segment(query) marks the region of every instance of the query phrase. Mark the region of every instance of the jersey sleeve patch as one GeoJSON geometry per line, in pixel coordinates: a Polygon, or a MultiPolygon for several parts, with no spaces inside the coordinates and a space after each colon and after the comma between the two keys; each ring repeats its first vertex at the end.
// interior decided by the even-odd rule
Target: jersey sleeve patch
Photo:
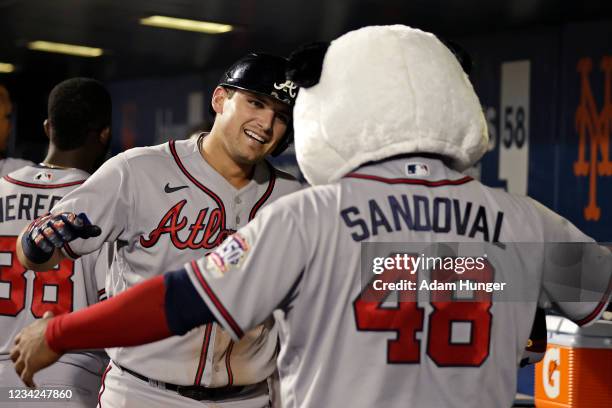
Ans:
{"type": "Polygon", "coordinates": [[[243,263],[249,251],[250,247],[248,243],[244,237],[238,233],[235,233],[224,241],[219,247],[206,256],[206,266],[208,271],[213,271],[220,276],[225,273],[234,268],[239,268],[243,263]]]}

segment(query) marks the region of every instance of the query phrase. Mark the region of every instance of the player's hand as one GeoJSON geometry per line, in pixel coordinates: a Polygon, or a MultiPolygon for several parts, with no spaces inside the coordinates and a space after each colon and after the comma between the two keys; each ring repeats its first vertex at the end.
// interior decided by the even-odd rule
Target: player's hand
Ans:
{"type": "Polygon", "coordinates": [[[38,264],[42,264],[51,258],[56,248],[60,248],[66,243],[70,242],[78,238],[82,238],[86,239],[100,235],[101,229],[97,226],[92,224],[84,213],[77,214],[68,212],[56,214],[51,214],[41,217],[32,222],[22,237],[22,246],[24,254],[32,261],[38,264]]]}
{"type": "Polygon", "coordinates": [[[520,367],[524,367],[528,365],[535,364],[539,362],[543,359],[546,352],[547,344],[547,334],[546,313],[544,308],[537,307],[528,343],[523,351],[520,363],[520,367]]]}
{"type": "Polygon", "coordinates": [[[14,345],[10,353],[10,357],[14,364],[15,369],[18,375],[27,387],[36,387],[33,378],[35,373],[57,361],[61,355],[53,351],[48,345],[45,338],[45,332],[49,321],[54,315],[50,312],[46,312],[41,320],[39,319],[21,330],[19,334],[15,337],[14,345]]]}

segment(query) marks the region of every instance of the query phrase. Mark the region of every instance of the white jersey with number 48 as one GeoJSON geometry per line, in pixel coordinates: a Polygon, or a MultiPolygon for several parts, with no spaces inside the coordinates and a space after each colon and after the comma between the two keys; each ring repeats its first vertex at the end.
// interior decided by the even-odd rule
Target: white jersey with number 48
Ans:
{"type": "MultiPolygon", "coordinates": [[[[509,282],[525,292],[524,300],[497,302],[481,292],[477,302],[405,301],[383,306],[389,291],[376,300],[361,298],[364,286],[361,276],[361,242],[421,243],[444,242],[592,242],[567,221],[530,199],[495,190],[450,169],[434,158],[396,158],[364,166],[334,184],[312,188],[279,200],[261,212],[260,216],[227,240],[210,255],[186,265],[191,281],[220,323],[236,338],[277,310],[282,345],[279,360],[283,404],[288,407],[510,407],[516,391],[516,370],[529,335],[541,287],[550,301],[562,301],[556,289],[543,280],[543,245],[492,247],[490,266],[481,277],[498,283],[509,282]]],[[[560,303],[565,315],[582,324],[594,319],[604,309],[604,302],[560,303]]],[[[602,288],[609,284],[610,270],[599,270],[595,276],[602,288]]]]}

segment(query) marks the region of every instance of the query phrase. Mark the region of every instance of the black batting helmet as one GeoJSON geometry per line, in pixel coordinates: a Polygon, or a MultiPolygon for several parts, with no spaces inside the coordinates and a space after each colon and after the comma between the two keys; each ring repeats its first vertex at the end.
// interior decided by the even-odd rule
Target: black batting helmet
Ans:
{"type": "MultiPolygon", "coordinates": [[[[287,59],[282,57],[269,54],[259,53],[249,53],[233,64],[223,75],[217,85],[220,86],[244,90],[275,98],[277,100],[293,108],[298,91],[298,87],[291,81],[287,79],[286,75],[287,59]]],[[[289,123],[284,137],[276,148],[272,153],[273,156],[277,156],[285,150],[293,140],[293,132],[292,123],[289,123]]],[[[214,115],[214,111],[210,112],[214,115]]]]}

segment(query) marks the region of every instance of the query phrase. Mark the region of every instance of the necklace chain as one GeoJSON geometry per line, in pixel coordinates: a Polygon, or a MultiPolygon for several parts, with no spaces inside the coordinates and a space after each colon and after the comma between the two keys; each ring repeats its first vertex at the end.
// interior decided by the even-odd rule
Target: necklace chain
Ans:
{"type": "Polygon", "coordinates": [[[39,165],[53,169],[68,169],[71,167],[67,167],[55,165],[42,161],[44,162],[39,163],[39,165]]]}

